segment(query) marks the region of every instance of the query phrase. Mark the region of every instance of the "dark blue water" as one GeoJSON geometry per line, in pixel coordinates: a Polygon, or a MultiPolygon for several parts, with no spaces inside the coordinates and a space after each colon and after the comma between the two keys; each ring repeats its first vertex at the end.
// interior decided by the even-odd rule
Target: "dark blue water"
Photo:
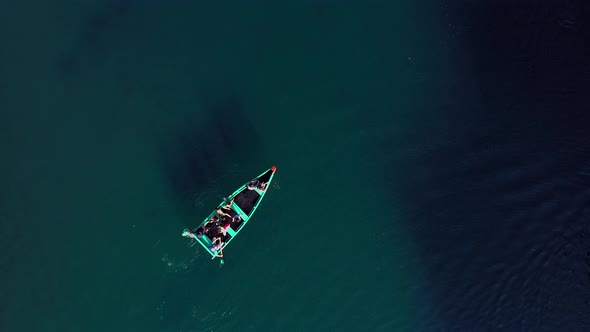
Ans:
{"type": "Polygon", "coordinates": [[[0,145],[0,276],[0,331],[584,331],[590,329],[590,151],[588,87],[590,82],[589,5],[582,1],[511,1],[443,3],[317,1],[225,3],[149,1],[76,2],[3,4],[0,15],[0,145]],[[180,234],[184,228],[194,226],[229,192],[275,163],[279,172],[253,220],[226,251],[226,264],[222,267],[180,234]]]}
{"type": "MultiPolygon", "coordinates": [[[[408,158],[390,160],[392,196],[403,201],[402,206],[425,265],[438,316],[445,322],[442,330],[455,331],[581,331],[590,329],[590,218],[589,214],[590,146],[588,100],[590,65],[586,43],[590,32],[587,22],[590,7],[583,2],[571,1],[543,3],[531,1],[501,2],[443,5],[445,13],[440,24],[448,27],[448,49],[466,70],[442,88],[437,123],[419,123],[408,135],[414,143],[413,155],[408,158]],[[462,97],[467,90],[470,97],[462,97]]],[[[383,140],[383,146],[392,146],[399,140],[399,136],[383,140]]]]}

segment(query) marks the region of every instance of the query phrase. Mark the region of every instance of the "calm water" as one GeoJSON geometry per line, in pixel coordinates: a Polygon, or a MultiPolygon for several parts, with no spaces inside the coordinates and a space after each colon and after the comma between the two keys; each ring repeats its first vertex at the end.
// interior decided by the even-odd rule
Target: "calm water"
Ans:
{"type": "Polygon", "coordinates": [[[590,82],[587,24],[588,6],[582,1],[540,3],[533,1],[462,4],[369,1],[364,4],[331,0],[244,3],[169,1],[151,0],[4,4],[0,10],[0,35],[4,42],[0,54],[0,272],[0,331],[581,331],[590,329],[590,154],[587,87],[590,82]],[[279,166],[273,185],[252,222],[227,249],[224,267],[180,234],[184,228],[196,225],[224,195],[273,164],[279,166]]]}

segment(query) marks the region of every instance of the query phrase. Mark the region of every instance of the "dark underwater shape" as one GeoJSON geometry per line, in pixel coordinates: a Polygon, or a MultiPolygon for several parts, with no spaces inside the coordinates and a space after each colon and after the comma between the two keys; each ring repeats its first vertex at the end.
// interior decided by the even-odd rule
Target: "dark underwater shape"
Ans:
{"type": "MultiPolygon", "coordinates": [[[[479,88],[482,105],[457,100],[445,105],[448,127],[423,128],[410,134],[421,149],[412,153],[402,150],[391,161],[389,181],[396,184],[391,194],[400,202],[421,253],[435,300],[434,306],[448,331],[590,331],[590,133],[589,97],[586,92],[590,82],[588,2],[495,1],[448,5],[446,20],[461,32],[450,38],[451,50],[467,60],[462,65],[469,68],[479,88]]],[[[383,146],[396,146],[394,141],[384,141],[383,146]]],[[[465,89],[467,82],[451,89],[465,89]]]]}
{"type": "Polygon", "coordinates": [[[220,94],[218,90],[209,92],[207,96],[197,93],[202,109],[195,110],[195,114],[199,114],[198,119],[190,117],[183,120],[174,137],[161,147],[161,161],[165,174],[174,193],[182,200],[192,193],[199,191],[201,186],[224,174],[231,165],[239,162],[246,156],[254,158],[258,155],[258,136],[254,126],[248,118],[245,107],[237,94],[230,89],[220,94]]]}

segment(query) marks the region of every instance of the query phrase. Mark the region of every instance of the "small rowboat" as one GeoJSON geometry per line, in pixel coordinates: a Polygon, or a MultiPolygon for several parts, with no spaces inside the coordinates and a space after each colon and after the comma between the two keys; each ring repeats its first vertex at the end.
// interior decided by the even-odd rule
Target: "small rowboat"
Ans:
{"type": "Polygon", "coordinates": [[[192,230],[184,230],[181,236],[192,238],[199,242],[213,258],[222,257],[221,252],[237,235],[245,226],[251,218],[267,192],[276,171],[276,166],[273,166],[254,179],[243,185],[217,206],[198,227],[192,230]]]}

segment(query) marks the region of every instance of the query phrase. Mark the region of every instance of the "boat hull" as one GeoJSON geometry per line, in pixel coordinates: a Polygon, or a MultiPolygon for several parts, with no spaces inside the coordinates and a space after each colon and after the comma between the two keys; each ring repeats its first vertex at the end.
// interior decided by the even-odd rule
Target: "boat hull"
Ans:
{"type": "Polygon", "coordinates": [[[262,201],[269,189],[277,168],[273,166],[252,180],[243,185],[236,190],[225,200],[220,203],[199,225],[196,229],[191,231],[185,230],[182,234],[182,236],[193,238],[202,245],[205,250],[211,255],[213,259],[217,257],[247,224],[262,201]],[[202,236],[196,236],[200,229],[202,236]]]}

